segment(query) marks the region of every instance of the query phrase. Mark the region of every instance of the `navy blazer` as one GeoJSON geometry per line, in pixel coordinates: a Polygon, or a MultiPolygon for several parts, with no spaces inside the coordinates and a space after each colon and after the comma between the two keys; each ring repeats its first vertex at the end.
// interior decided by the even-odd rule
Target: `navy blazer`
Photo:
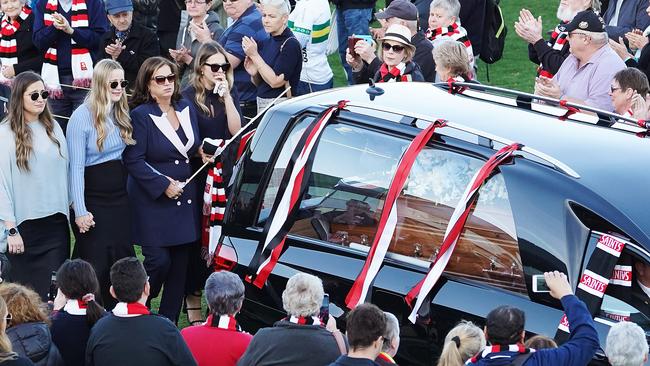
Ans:
{"type": "Polygon", "coordinates": [[[129,173],[127,188],[134,215],[133,238],[137,245],[162,247],[184,244],[196,241],[199,237],[200,229],[200,210],[196,207],[202,203],[197,201],[197,181],[194,180],[187,185],[179,199],[170,199],[164,193],[170,182],[167,177],[183,182],[193,174],[189,159],[195,155],[200,144],[196,111],[185,102],[181,100],[175,107],[184,133],[188,141],[183,143],[156,103],[143,104],[132,110],[131,115],[135,145],[127,146],[123,154],[123,160],[129,173]]]}

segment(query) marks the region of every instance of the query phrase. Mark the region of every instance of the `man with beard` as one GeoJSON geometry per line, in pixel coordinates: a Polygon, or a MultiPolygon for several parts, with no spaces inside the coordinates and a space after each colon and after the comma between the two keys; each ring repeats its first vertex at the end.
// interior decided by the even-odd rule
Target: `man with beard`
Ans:
{"type": "Polygon", "coordinates": [[[559,27],[570,22],[578,12],[592,8],[594,12],[600,12],[600,0],[561,0],[557,10],[556,15],[560,22],[551,33],[548,41],[544,40],[542,34],[542,22],[541,17],[535,18],[531,12],[526,9],[522,9],[518,20],[514,25],[517,35],[528,43],[529,54],[529,58],[534,64],[539,64],[538,75],[550,78],[558,71],[563,62],[569,55],[569,44],[567,40],[568,33],[560,30],[559,27]]]}

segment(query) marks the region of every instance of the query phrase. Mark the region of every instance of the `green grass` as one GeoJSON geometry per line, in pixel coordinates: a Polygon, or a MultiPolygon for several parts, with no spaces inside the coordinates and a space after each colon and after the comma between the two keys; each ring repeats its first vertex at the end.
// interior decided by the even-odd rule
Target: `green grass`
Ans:
{"type": "MultiPolygon", "coordinates": [[[[490,81],[487,80],[486,63],[481,63],[478,73],[479,80],[486,84],[529,92],[533,90],[536,67],[528,58],[527,43],[519,38],[514,31],[514,24],[522,7],[526,7],[536,16],[542,16],[545,31],[553,29],[557,24],[555,14],[559,0],[528,0],[524,1],[508,0],[501,0],[501,7],[508,30],[505,49],[503,58],[495,64],[489,66],[490,81]]],[[[334,74],[334,83],[336,87],[346,85],[346,78],[338,54],[329,56],[329,62],[334,74]]],[[[384,1],[380,0],[377,4],[378,9],[383,7],[384,1]]],[[[378,23],[372,26],[378,27],[378,23]]]]}

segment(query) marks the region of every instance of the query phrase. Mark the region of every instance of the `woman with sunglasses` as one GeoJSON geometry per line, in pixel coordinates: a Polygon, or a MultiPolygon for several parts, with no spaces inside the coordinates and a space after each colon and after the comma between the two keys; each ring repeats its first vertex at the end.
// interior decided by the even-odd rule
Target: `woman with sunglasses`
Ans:
{"type": "Polygon", "coordinates": [[[182,305],[190,247],[199,239],[200,225],[197,180],[186,182],[193,172],[189,159],[196,155],[200,142],[196,111],[184,100],[180,99],[176,65],[163,57],[152,57],[144,62],[138,74],[131,105],[138,106],[131,111],[133,136],[137,143],[126,147],[123,158],[129,174],[127,186],[133,214],[133,241],[142,246],[142,253],[145,257],[144,264],[151,286],[149,300],[157,297],[164,284],[164,288],[158,312],[176,323],[182,305]]]}
{"type": "Polygon", "coordinates": [[[176,49],[170,49],[169,54],[179,65],[181,74],[178,78],[182,80],[183,85],[186,85],[186,77],[193,68],[193,61],[197,54],[199,48],[202,44],[218,39],[223,32],[223,28],[220,24],[218,15],[211,9],[213,5],[213,1],[199,0],[185,0],[186,10],[181,11],[181,17],[180,26],[177,38],[176,49]]]}
{"type": "MultiPolygon", "coordinates": [[[[379,58],[383,61],[380,68],[375,74],[373,78],[374,82],[399,82],[424,81],[419,65],[412,60],[415,52],[415,47],[411,41],[411,32],[406,26],[399,24],[393,24],[387,29],[385,34],[381,40],[381,46],[379,58]]],[[[363,79],[363,62],[360,57],[354,57],[348,52],[346,61],[351,65],[353,72],[353,76],[357,83],[364,83],[368,81],[363,79]]]]}
{"type": "MultiPolygon", "coordinates": [[[[226,58],[226,51],[216,42],[207,42],[200,47],[196,55],[193,71],[189,76],[190,86],[185,89],[182,94],[184,98],[196,111],[198,118],[199,137],[201,141],[205,138],[226,140],[235,134],[241,127],[242,118],[237,90],[233,86],[233,72],[226,58]]],[[[197,241],[192,247],[185,290],[188,319],[192,325],[203,321],[200,314],[201,306],[201,291],[209,274],[205,259],[201,256],[201,243],[197,241]]],[[[199,156],[189,159],[195,171],[210,157],[204,154],[200,147],[199,156]]],[[[224,176],[228,176],[233,162],[222,156],[224,176]]],[[[195,179],[200,186],[206,182],[208,168],[204,169],[195,179]]],[[[203,190],[197,190],[196,202],[201,203],[203,199],[203,190]]],[[[202,216],[202,205],[196,206],[202,216]]]]}
{"type": "Polygon", "coordinates": [[[20,73],[14,80],[6,118],[0,124],[0,243],[8,243],[7,251],[12,267],[12,281],[31,286],[45,301],[49,289],[51,273],[57,269],[69,255],[70,240],[67,216],[69,212],[68,189],[68,154],[66,142],[63,132],[52,116],[47,105],[48,93],[40,76],[33,71],[20,73]]]}
{"type": "Polygon", "coordinates": [[[245,54],[244,67],[251,76],[251,81],[257,88],[257,109],[258,113],[277,97],[290,85],[291,89],[281,100],[289,98],[297,91],[302,68],[302,47],[291,30],[287,27],[290,9],[288,0],[261,0],[262,12],[262,24],[271,37],[261,43],[258,50],[257,42],[253,38],[245,36],[242,39],[242,47],[245,54]]]}
{"type": "Polygon", "coordinates": [[[69,179],[74,219],[72,227],[76,240],[73,255],[91,263],[95,269],[100,283],[101,301],[109,310],[116,303],[109,292],[110,281],[109,274],[112,264],[120,258],[134,256],[130,230],[131,222],[129,203],[126,188],[126,170],[121,160],[123,151],[126,146],[135,144],[126,95],[127,82],[124,78],[124,70],[117,61],[106,59],[99,62],[93,70],[93,86],[84,103],[73,112],[67,127],[67,138],[70,161],[69,179]]]}
{"type": "Polygon", "coordinates": [[[11,342],[6,333],[7,326],[12,317],[8,310],[6,302],[0,296],[0,366],[33,366],[33,362],[27,358],[19,355],[13,351],[11,342]]]}

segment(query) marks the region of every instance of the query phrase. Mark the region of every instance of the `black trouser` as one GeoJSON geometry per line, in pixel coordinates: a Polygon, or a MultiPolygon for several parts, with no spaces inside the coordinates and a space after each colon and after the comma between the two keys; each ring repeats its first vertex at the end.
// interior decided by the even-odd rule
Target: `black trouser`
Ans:
{"type": "Polygon", "coordinates": [[[149,277],[150,289],[150,295],[147,302],[148,307],[152,299],[157,297],[164,284],[164,290],[162,296],[158,313],[168,318],[175,323],[177,322],[183,302],[189,254],[191,243],[181,245],[162,247],[142,246],[142,253],[145,257],[144,264],[145,269],[149,277]]]}
{"type": "Polygon", "coordinates": [[[24,244],[24,253],[18,254],[7,254],[11,265],[11,281],[31,287],[38,293],[42,300],[46,301],[51,279],[51,273],[58,270],[61,264],[69,257],[70,247],[70,239],[68,221],[64,214],[59,213],[43,218],[24,221],[17,227],[24,244]]]}

